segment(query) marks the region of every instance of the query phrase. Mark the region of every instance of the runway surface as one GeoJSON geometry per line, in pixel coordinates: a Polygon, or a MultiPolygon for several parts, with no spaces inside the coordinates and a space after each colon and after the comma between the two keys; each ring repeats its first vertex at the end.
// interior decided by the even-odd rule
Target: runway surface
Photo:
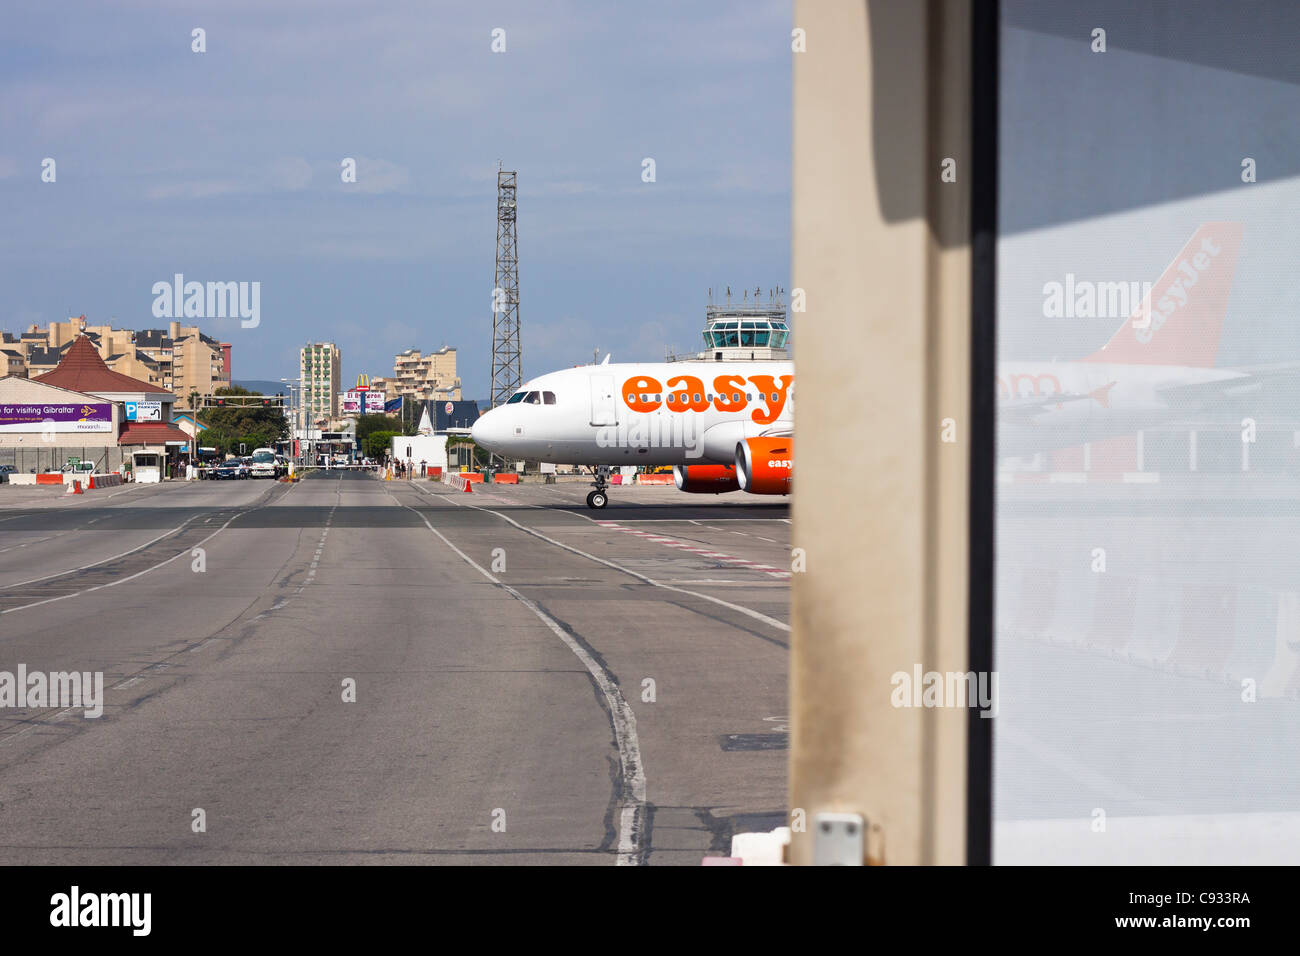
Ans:
{"type": "Polygon", "coordinates": [[[44,489],[0,488],[0,672],[103,671],[106,706],[98,719],[74,709],[0,707],[0,864],[288,863],[536,863],[697,865],[705,853],[726,853],[732,833],[784,824],[790,525],[787,505],[737,496],[693,500],[669,488],[612,488],[612,506],[600,513],[582,507],[586,486],[488,486],[466,495],[434,483],[382,482],[369,473],[317,472],[295,485],[250,481],[130,486],[65,499],[44,489]]]}

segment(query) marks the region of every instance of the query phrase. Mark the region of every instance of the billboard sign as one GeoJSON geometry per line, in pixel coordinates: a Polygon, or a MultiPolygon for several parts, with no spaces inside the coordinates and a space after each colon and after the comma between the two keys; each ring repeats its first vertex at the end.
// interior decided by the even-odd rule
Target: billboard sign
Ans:
{"type": "Polygon", "coordinates": [[[125,407],[126,420],[135,422],[162,421],[162,402],[158,401],[145,402],[141,401],[130,401],[124,403],[125,407]]]}
{"type": "Polygon", "coordinates": [[[351,390],[339,394],[340,415],[382,414],[384,410],[386,394],[382,392],[363,390],[351,390]]]}
{"type": "Polygon", "coordinates": [[[113,428],[112,403],[82,403],[36,403],[0,404],[0,432],[43,432],[64,433],[87,432],[111,432],[113,428]]]}

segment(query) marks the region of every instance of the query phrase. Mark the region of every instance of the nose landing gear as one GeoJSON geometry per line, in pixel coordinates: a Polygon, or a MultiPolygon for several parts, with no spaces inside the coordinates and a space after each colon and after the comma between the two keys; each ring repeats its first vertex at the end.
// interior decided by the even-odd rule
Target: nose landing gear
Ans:
{"type": "Polygon", "coordinates": [[[587,507],[598,510],[605,508],[608,503],[607,489],[610,467],[606,465],[597,466],[596,479],[593,483],[595,490],[589,493],[586,499],[587,507]]]}

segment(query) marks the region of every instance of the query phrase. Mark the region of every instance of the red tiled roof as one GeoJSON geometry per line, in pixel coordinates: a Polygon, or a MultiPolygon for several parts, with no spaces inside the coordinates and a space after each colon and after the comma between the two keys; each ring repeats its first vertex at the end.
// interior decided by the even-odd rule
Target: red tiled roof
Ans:
{"type": "Polygon", "coordinates": [[[127,422],[122,424],[122,429],[118,439],[118,445],[161,445],[169,441],[180,441],[189,444],[190,436],[180,429],[169,424],[158,422],[127,422]]]}
{"type": "Polygon", "coordinates": [[[55,368],[33,380],[85,393],[120,392],[133,392],[166,393],[166,389],[111,371],[88,338],[80,334],[55,368]]]}

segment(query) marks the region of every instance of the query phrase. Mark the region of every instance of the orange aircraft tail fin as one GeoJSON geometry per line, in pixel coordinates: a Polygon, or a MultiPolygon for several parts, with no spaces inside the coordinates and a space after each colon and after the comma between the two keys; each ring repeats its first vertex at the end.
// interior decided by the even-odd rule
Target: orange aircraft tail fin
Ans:
{"type": "Polygon", "coordinates": [[[1211,367],[1215,365],[1242,233],[1240,222],[1212,222],[1203,224],[1173,260],[1136,309],[1105,346],[1084,361],[1105,363],[1211,367]]]}

